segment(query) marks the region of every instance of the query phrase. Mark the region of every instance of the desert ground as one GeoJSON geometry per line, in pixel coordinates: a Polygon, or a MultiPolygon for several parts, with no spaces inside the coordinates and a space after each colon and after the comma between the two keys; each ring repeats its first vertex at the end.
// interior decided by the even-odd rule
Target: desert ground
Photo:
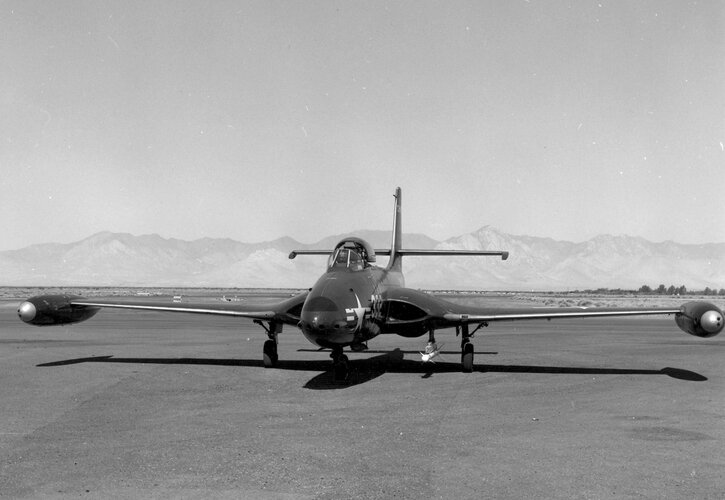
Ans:
{"type": "MultiPolygon", "coordinates": [[[[87,497],[103,498],[724,498],[725,486],[725,338],[699,339],[679,331],[672,318],[561,320],[493,324],[477,333],[474,374],[460,373],[458,344],[453,331],[440,331],[437,336],[444,352],[437,364],[419,362],[425,338],[378,337],[364,353],[351,353],[352,373],[348,384],[333,383],[327,353],[317,351],[296,329],[287,327],[280,338],[280,367],[266,370],[260,361],[264,332],[251,321],[190,315],[104,310],[87,322],[72,326],[40,328],[23,324],[16,316],[17,298],[4,295],[0,309],[0,496],[15,498],[87,497]]],[[[610,306],[612,298],[528,297],[500,295],[474,299],[527,305],[548,300],[582,300],[610,306]]],[[[208,300],[218,300],[217,290],[206,294],[208,300]]]]}

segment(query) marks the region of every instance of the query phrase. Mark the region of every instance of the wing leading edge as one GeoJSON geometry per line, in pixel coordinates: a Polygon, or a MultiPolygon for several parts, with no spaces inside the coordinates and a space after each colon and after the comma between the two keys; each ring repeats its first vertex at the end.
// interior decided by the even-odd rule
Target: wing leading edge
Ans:
{"type": "Polygon", "coordinates": [[[566,308],[515,308],[505,309],[491,308],[484,313],[476,312],[450,312],[443,315],[445,320],[460,324],[500,321],[570,318],[632,316],[655,315],[671,315],[680,313],[680,308],[603,308],[570,307],[566,308]]]}
{"type": "Polygon", "coordinates": [[[295,325],[299,322],[301,310],[308,292],[304,292],[293,297],[280,301],[252,304],[232,302],[185,302],[177,303],[138,299],[90,299],[78,296],[64,295],[45,295],[30,298],[19,306],[18,313],[21,319],[27,323],[40,326],[56,324],[76,323],[88,319],[102,308],[154,311],[199,314],[240,317],[273,323],[295,325]]]}
{"type": "Polygon", "coordinates": [[[266,320],[272,320],[295,325],[299,322],[299,312],[307,295],[306,292],[282,301],[262,304],[245,304],[225,302],[219,303],[199,303],[189,302],[174,303],[137,300],[79,299],[71,300],[70,305],[75,306],[124,309],[171,312],[243,317],[251,319],[266,320]]]}
{"type": "Polygon", "coordinates": [[[243,317],[257,319],[272,319],[276,313],[273,309],[266,310],[255,308],[248,310],[243,310],[235,308],[226,308],[222,305],[185,303],[173,304],[150,303],[146,304],[138,303],[129,303],[113,302],[101,300],[82,300],[73,300],[70,305],[75,306],[94,307],[123,309],[174,312],[231,316],[243,317]]]}

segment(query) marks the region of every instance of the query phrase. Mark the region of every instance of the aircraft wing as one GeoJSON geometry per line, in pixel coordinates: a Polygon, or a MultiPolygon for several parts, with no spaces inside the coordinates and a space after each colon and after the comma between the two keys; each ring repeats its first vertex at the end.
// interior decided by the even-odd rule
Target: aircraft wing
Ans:
{"type": "Polygon", "coordinates": [[[390,291],[385,296],[385,300],[388,305],[387,310],[394,316],[404,316],[410,318],[431,320],[442,325],[451,326],[474,323],[480,323],[498,321],[568,318],[674,314],[681,313],[680,308],[600,308],[578,307],[522,307],[508,308],[464,305],[444,299],[438,296],[411,289],[402,288],[390,291]],[[417,309],[418,313],[410,312],[413,307],[417,309]]]}
{"type": "Polygon", "coordinates": [[[33,297],[20,305],[19,312],[21,319],[27,323],[41,326],[45,325],[71,323],[82,321],[92,316],[101,308],[110,308],[214,315],[239,317],[295,325],[299,322],[301,309],[308,291],[287,299],[281,300],[265,300],[257,303],[218,301],[220,302],[176,302],[135,298],[89,298],[65,295],[49,295],[33,297]]]}
{"type": "Polygon", "coordinates": [[[463,305],[446,300],[424,292],[403,288],[388,291],[382,299],[382,303],[376,306],[377,314],[384,317],[390,332],[407,329],[412,332],[419,332],[425,329],[418,325],[430,325],[436,328],[446,328],[474,324],[484,325],[496,321],[502,321],[573,318],[631,316],[662,315],[674,315],[676,324],[685,332],[700,337],[709,337],[718,334],[725,326],[721,309],[711,303],[700,301],[690,301],[676,307],[627,308],[571,307],[533,307],[507,308],[463,305]]]}

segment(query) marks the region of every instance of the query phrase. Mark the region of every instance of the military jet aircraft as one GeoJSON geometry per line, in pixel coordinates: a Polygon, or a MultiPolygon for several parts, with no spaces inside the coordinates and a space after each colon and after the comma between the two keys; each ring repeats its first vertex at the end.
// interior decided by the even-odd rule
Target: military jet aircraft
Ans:
{"type": "Polygon", "coordinates": [[[299,255],[329,255],[327,270],[308,291],[272,304],[253,304],[225,301],[213,304],[178,302],[163,302],[140,299],[127,300],[91,299],[70,295],[43,295],[30,298],[19,305],[18,314],[23,322],[40,326],[69,324],[87,320],[103,308],[114,308],[231,316],[251,319],[265,330],[267,337],[263,347],[264,367],[274,367],[278,360],[277,344],[284,325],[297,326],[310,342],[322,348],[330,349],[335,379],[346,379],[348,372],[348,357],[343,353],[346,347],[354,351],[366,350],[368,341],[381,334],[395,334],[406,337],[429,336],[422,362],[432,360],[439,352],[435,337],[435,331],[452,327],[461,338],[461,362],[463,372],[471,372],[474,365],[474,347],[471,339],[480,328],[498,321],[645,315],[674,315],[677,326],[687,333],[699,337],[713,337],[723,329],[723,312],[713,304],[700,301],[688,302],[677,308],[497,308],[465,306],[448,301],[429,293],[405,287],[402,269],[403,256],[443,255],[448,256],[477,255],[497,256],[507,260],[508,251],[417,250],[403,248],[401,226],[401,189],[396,188],[391,249],[373,249],[369,243],[357,237],[345,237],[331,250],[294,250],[288,257],[292,259],[299,255]],[[390,256],[386,267],[376,266],[376,258],[380,255],[390,256]]]}

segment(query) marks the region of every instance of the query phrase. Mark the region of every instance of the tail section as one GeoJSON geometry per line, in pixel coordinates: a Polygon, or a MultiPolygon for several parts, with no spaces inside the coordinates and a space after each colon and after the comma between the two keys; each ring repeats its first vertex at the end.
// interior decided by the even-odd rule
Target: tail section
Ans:
{"type": "Polygon", "coordinates": [[[402,247],[402,232],[401,215],[402,193],[401,188],[397,187],[395,193],[395,204],[393,226],[391,247],[390,254],[390,259],[387,267],[389,270],[400,271],[402,270],[402,254],[400,251],[402,247]]]}
{"type": "Polygon", "coordinates": [[[508,251],[486,250],[424,250],[402,249],[402,232],[401,215],[402,195],[401,190],[398,186],[395,193],[395,209],[394,213],[392,242],[390,251],[384,250],[375,250],[376,253],[382,255],[390,255],[390,260],[386,269],[395,271],[402,272],[402,255],[429,256],[498,256],[505,260],[509,257],[508,251]]]}
{"type": "MultiPolygon", "coordinates": [[[[395,201],[393,225],[391,249],[369,249],[368,254],[374,256],[367,262],[375,262],[374,255],[389,255],[390,257],[386,270],[399,272],[402,280],[402,259],[403,255],[418,256],[499,256],[505,261],[509,255],[508,251],[488,250],[439,250],[417,249],[403,249],[402,244],[402,192],[400,187],[397,187],[394,195],[395,201]]],[[[289,255],[289,259],[293,259],[298,255],[331,255],[331,250],[293,250],[289,255]]],[[[339,243],[332,253],[344,243],[353,241],[357,244],[368,245],[357,238],[347,238],[339,243]]]]}

